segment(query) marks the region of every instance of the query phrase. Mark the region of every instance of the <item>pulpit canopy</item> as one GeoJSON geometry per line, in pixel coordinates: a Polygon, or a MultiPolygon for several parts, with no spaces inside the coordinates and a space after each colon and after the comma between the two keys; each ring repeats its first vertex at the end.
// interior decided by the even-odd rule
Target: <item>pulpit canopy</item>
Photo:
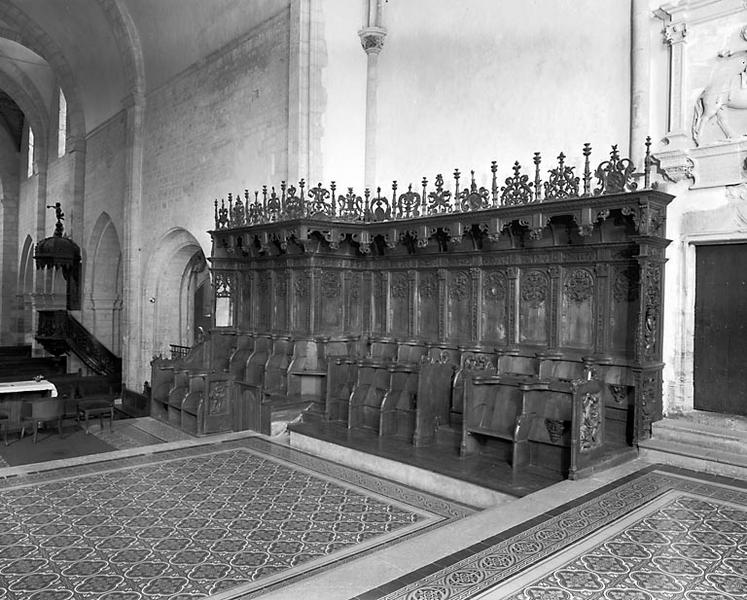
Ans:
{"type": "Polygon", "coordinates": [[[62,222],[64,215],[59,202],[47,208],[55,208],[57,221],[53,236],[44,239],[36,244],[34,258],[36,262],[37,269],[49,268],[62,269],[64,278],[69,279],[70,273],[77,281],[81,259],[80,247],[70,238],[63,235],[65,229],[62,222]]]}

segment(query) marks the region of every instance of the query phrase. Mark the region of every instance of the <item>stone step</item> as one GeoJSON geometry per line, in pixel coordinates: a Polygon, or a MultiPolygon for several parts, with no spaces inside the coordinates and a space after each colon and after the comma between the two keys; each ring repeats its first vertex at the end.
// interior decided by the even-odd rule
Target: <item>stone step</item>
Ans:
{"type": "Polygon", "coordinates": [[[741,432],[747,434],[747,417],[736,415],[728,415],[706,411],[694,410],[678,415],[671,415],[659,423],[669,423],[674,425],[683,424],[689,424],[693,426],[713,429],[718,431],[741,432]]]}
{"type": "Polygon", "coordinates": [[[685,446],[700,448],[706,451],[715,450],[747,457],[747,431],[739,429],[733,429],[681,419],[665,419],[653,425],[653,439],[659,442],[669,442],[685,446]]]}
{"type": "Polygon", "coordinates": [[[716,449],[668,440],[654,438],[640,443],[639,448],[640,457],[652,462],[667,464],[704,472],[743,479],[747,479],[747,455],[716,449]]]}

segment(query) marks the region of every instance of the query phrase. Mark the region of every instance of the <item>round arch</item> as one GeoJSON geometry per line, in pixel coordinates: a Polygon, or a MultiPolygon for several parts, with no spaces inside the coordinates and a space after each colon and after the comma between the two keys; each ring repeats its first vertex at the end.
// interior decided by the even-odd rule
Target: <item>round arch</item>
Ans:
{"type": "Polygon", "coordinates": [[[208,277],[204,251],[194,235],[182,228],[174,228],[167,232],[159,241],[146,266],[144,294],[143,329],[147,355],[158,353],[167,354],[170,344],[191,345],[194,339],[195,323],[194,309],[195,303],[195,295],[208,277]]]}
{"type": "Polygon", "coordinates": [[[18,338],[22,343],[29,344],[33,343],[33,298],[35,282],[34,276],[35,272],[33,255],[34,251],[34,242],[29,234],[25,237],[20,256],[20,263],[18,273],[17,295],[18,319],[18,338]]]}

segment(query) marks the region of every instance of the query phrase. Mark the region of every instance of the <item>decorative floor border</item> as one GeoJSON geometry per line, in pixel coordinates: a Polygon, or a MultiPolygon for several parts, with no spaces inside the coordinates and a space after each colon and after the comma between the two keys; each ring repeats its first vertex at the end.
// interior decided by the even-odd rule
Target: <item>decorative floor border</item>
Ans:
{"type": "Polygon", "coordinates": [[[698,473],[665,465],[653,465],[595,491],[461,551],[430,566],[358,596],[356,600],[467,600],[516,575],[554,554],[563,551],[593,533],[672,490],[676,490],[742,506],[747,506],[747,483],[739,480],[698,473]]]}
{"type": "MultiPolygon", "coordinates": [[[[105,459],[101,456],[94,462],[23,474],[0,480],[0,492],[12,493],[37,486],[67,486],[71,480],[100,475],[102,480],[109,479],[118,472],[153,467],[161,469],[169,463],[175,463],[175,472],[182,471],[190,458],[208,457],[239,452],[250,454],[269,462],[349,490],[357,494],[416,515],[411,525],[401,527],[342,549],[328,550],[328,554],[236,586],[230,589],[223,588],[216,598],[250,598],[369,553],[474,513],[476,509],[429,493],[425,493],[402,484],[387,480],[307,454],[284,445],[256,437],[210,443],[117,458],[105,459]]],[[[251,543],[262,543],[248,538],[251,543]]]]}

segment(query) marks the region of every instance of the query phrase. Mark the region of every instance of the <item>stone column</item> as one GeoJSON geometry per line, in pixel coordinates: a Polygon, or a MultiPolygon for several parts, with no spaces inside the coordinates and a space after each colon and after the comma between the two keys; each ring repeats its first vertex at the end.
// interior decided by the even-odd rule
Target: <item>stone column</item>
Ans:
{"type": "Polygon", "coordinates": [[[366,21],[365,25],[358,33],[363,48],[367,56],[366,112],[364,170],[364,185],[371,190],[376,190],[376,153],[378,74],[378,58],[383,47],[386,31],[382,26],[382,0],[367,0],[366,21]]]}
{"type": "Polygon", "coordinates": [[[689,114],[686,107],[687,97],[686,93],[687,85],[686,46],[687,28],[685,7],[665,5],[656,12],[656,16],[664,21],[664,41],[670,48],[669,116],[668,121],[668,130],[666,136],[670,149],[681,149],[690,145],[691,138],[687,128],[689,114]]]}
{"type": "Polygon", "coordinates": [[[144,379],[150,379],[147,341],[143,331],[143,272],[141,242],[142,216],[142,185],[143,131],[145,112],[145,100],[143,95],[132,93],[125,105],[126,120],[124,220],[123,271],[123,286],[122,337],[123,383],[134,389],[138,389],[144,379]]]}
{"type": "MultiPolygon", "coordinates": [[[[7,345],[12,345],[16,343],[16,324],[21,315],[17,308],[18,304],[15,297],[16,293],[21,291],[18,287],[18,267],[19,263],[18,250],[18,221],[19,205],[17,197],[12,197],[6,193],[0,198],[0,344],[7,345]]],[[[11,182],[2,182],[9,186],[11,182]]]]}
{"type": "Polygon", "coordinates": [[[644,140],[650,133],[650,40],[649,31],[651,16],[648,6],[648,0],[632,0],[631,9],[631,121],[629,156],[638,169],[643,169],[644,155],[644,140]]]}

